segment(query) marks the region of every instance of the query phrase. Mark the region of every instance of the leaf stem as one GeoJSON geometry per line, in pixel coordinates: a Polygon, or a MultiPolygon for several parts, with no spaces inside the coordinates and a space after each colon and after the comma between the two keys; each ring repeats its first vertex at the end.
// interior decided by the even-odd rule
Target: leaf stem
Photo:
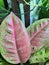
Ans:
{"type": "Polygon", "coordinates": [[[29,3],[25,0],[23,0],[25,3],[26,4],[30,6],[30,5],[33,6],[41,6],[48,0],[44,0],[44,2],[43,3],[34,5],[29,3]]]}
{"type": "Polygon", "coordinates": [[[24,65],[22,62],[21,65],[24,65]]]}

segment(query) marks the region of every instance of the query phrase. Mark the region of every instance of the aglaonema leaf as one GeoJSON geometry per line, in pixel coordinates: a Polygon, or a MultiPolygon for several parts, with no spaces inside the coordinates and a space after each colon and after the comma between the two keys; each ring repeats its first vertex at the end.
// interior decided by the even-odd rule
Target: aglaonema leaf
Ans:
{"type": "Polygon", "coordinates": [[[44,62],[48,60],[49,58],[49,19],[42,19],[40,20],[35,22],[27,28],[28,33],[30,37],[31,44],[33,49],[32,51],[34,54],[32,54],[29,60],[31,64],[34,63],[44,62]],[[33,47],[34,47],[35,48],[33,48],[33,47]]]}
{"type": "Polygon", "coordinates": [[[33,49],[32,50],[33,53],[41,48],[45,45],[46,46],[49,42],[49,21],[48,23],[49,20],[47,19],[43,19],[38,21],[37,21],[28,27],[27,30],[30,37],[30,41],[33,49]]]}
{"type": "Polygon", "coordinates": [[[2,39],[0,41],[1,47],[2,49],[1,54],[4,59],[8,62],[13,64],[24,63],[29,59],[31,52],[31,47],[29,37],[25,28],[25,27],[22,22],[16,15],[11,12],[5,19],[2,23],[1,26],[1,37],[2,39]]]}

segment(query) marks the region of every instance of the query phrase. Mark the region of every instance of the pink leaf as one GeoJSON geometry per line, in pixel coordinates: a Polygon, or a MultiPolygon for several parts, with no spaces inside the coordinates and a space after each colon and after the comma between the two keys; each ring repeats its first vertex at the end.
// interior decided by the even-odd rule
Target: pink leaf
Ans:
{"type": "Polygon", "coordinates": [[[40,20],[34,23],[30,26],[29,27],[27,30],[30,37],[30,41],[33,49],[32,50],[33,53],[38,50],[45,45],[49,43],[49,23],[47,19],[43,20],[45,19],[41,20],[40,20]]]}
{"type": "Polygon", "coordinates": [[[31,47],[29,39],[29,37],[26,30],[24,25],[23,25],[21,20],[11,12],[5,19],[2,23],[1,25],[1,29],[2,33],[1,31],[2,39],[2,41],[0,41],[1,45],[3,48],[1,54],[4,58],[4,59],[10,63],[16,64],[20,63],[24,63],[25,62],[29,59],[31,52],[31,47]]]}

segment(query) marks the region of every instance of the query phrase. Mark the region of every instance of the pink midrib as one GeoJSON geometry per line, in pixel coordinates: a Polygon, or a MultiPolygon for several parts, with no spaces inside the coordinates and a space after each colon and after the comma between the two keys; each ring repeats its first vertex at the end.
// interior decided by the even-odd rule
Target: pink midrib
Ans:
{"type": "Polygon", "coordinates": [[[36,37],[36,35],[39,35],[37,34],[41,32],[41,30],[43,30],[49,23],[46,24],[39,29],[30,39],[30,41],[36,37]]]}
{"type": "MultiPolygon", "coordinates": [[[[12,21],[13,21],[11,25],[13,25],[13,29],[14,33],[13,32],[14,36],[14,40],[16,44],[16,37],[15,33],[16,35],[15,30],[15,26],[14,22],[15,24],[14,19],[12,16],[12,21]]],[[[17,49],[16,45],[17,46],[18,45],[14,44],[15,48],[15,53],[17,49]]],[[[17,50],[17,54],[20,62],[21,62],[20,59],[18,52],[17,50]]]]}

